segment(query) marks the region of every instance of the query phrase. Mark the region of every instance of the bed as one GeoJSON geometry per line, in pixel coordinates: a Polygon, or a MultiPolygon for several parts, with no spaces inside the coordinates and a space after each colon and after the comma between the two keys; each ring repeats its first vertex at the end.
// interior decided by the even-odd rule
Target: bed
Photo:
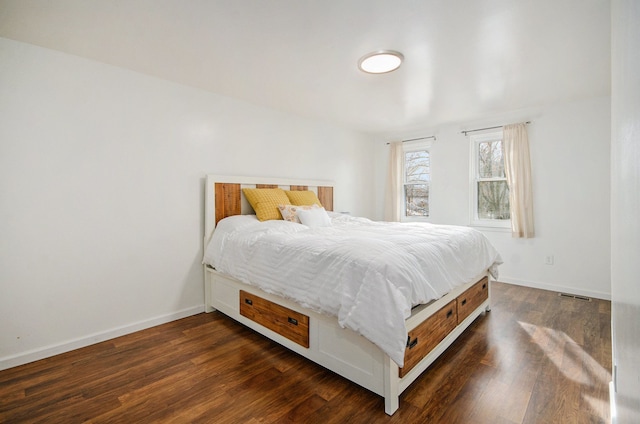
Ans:
{"type": "Polygon", "coordinates": [[[399,408],[399,396],[479,315],[490,309],[490,279],[496,276],[501,257],[481,234],[465,227],[383,223],[333,212],[333,185],[326,181],[217,176],[207,175],[205,187],[205,225],[204,244],[205,306],[207,313],[217,310],[301,355],[383,397],[386,413],[391,415],[399,408]],[[313,197],[317,205],[295,206],[281,212],[303,209],[285,220],[259,220],[261,209],[258,216],[246,198],[255,192],[283,192],[293,199],[313,197]]]}

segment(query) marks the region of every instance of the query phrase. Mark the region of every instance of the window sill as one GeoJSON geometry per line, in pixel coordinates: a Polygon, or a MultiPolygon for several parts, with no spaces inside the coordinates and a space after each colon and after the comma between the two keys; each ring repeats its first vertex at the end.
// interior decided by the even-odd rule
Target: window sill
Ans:
{"type": "Polygon", "coordinates": [[[510,233],[511,231],[511,227],[497,226],[493,225],[473,224],[473,223],[468,225],[469,227],[474,228],[481,231],[502,232],[506,233],[510,233]]]}

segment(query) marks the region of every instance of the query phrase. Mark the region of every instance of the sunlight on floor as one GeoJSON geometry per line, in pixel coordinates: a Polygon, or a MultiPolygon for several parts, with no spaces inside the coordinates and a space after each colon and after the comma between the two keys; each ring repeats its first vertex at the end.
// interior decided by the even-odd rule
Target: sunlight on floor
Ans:
{"type": "MultiPolygon", "coordinates": [[[[564,332],[519,321],[521,327],[528,333],[532,340],[543,350],[545,354],[565,377],[583,386],[592,387],[607,385],[611,379],[611,374],[595,360],[578,344],[564,332]]],[[[583,398],[593,411],[608,411],[608,399],[602,399],[583,393],[583,398]]],[[[607,412],[597,412],[605,421],[609,418],[607,412]]]]}

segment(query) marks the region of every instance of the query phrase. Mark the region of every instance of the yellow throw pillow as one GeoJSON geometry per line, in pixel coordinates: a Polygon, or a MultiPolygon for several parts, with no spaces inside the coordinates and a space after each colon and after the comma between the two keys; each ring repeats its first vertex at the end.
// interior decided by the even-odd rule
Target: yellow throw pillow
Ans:
{"type": "Polygon", "coordinates": [[[254,210],[258,219],[261,221],[283,219],[277,206],[282,205],[291,204],[284,190],[279,188],[267,189],[259,189],[243,188],[242,190],[246,198],[254,210]]]}
{"type": "Polygon", "coordinates": [[[291,204],[299,206],[304,206],[311,205],[315,204],[322,207],[323,206],[320,202],[317,196],[313,191],[306,190],[304,191],[286,191],[286,195],[291,203],[291,204]]]}

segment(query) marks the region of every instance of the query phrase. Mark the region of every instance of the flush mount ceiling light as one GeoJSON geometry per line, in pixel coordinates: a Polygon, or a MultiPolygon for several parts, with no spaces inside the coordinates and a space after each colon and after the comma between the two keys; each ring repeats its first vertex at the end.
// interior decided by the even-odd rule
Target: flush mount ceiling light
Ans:
{"type": "Polygon", "coordinates": [[[404,58],[402,54],[396,51],[388,50],[382,50],[370,53],[362,57],[358,62],[359,69],[367,73],[378,74],[387,73],[396,70],[401,64],[404,58]]]}

